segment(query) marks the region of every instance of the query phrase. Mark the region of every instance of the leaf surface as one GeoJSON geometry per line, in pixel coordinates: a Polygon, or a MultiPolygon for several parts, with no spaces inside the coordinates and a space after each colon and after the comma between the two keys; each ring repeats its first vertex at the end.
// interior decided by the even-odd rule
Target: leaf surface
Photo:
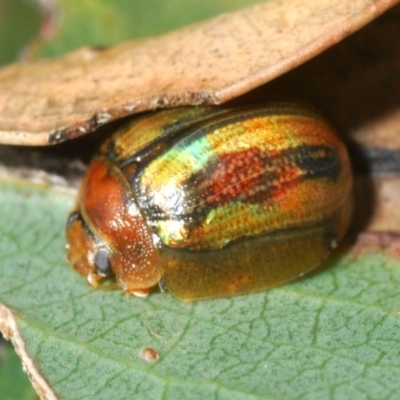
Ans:
{"type": "Polygon", "coordinates": [[[2,398],[9,400],[17,399],[20,400],[33,400],[38,399],[36,392],[34,391],[26,373],[22,369],[21,361],[16,354],[11,344],[7,343],[2,339],[0,341],[0,391],[2,398]]]}
{"type": "Polygon", "coordinates": [[[400,339],[400,262],[382,251],[370,252],[366,255],[337,255],[331,259],[325,269],[299,282],[266,292],[240,297],[187,304],[181,303],[166,293],[155,293],[144,299],[123,296],[120,291],[110,292],[92,290],[67,264],[64,258],[63,226],[72,201],[67,195],[46,190],[38,191],[2,183],[1,189],[0,300],[11,312],[16,324],[10,331],[10,318],[1,318],[1,328],[11,336],[20,335],[20,348],[25,346],[26,358],[47,383],[48,389],[58,397],[72,399],[146,398],[287,399],[340,399],[395,399],[400,395],[399,364],[400,350],[397,345],[400,339]],[[144,361],[138,354],[148,346],[159,352],[160,358],[153,362],[144,361]]]}
{"type": "Polygon", "coordinates": [[[40,19],[39,11],[31,3],[21,0],[0,0],[0,65],[12,62],[19,58],[23,58],[24,52],[29,42],[37,33],[39,29],[40,19]]]}

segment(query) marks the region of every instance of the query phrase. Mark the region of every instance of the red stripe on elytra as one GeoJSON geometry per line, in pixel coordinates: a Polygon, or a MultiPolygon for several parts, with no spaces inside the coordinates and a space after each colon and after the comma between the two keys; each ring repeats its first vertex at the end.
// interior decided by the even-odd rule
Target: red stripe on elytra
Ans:
{"type": "Polygon", "coordinates": [[[210,173],[206,174],[207,179],[200,183],[198,189],[200,195],[208,206],[224,206],[235,200],[251,203],[259,202],[263,202],[274,197],[281,196],[294,185],[298,184],[301,179],[302,170],[297,167],[295,162],[289,159],[283,162],[279,151],[264,153],[257,148],[251,148],[251,149],[229,153],[219,155],[217,165],[214,165],[210,173]]]}

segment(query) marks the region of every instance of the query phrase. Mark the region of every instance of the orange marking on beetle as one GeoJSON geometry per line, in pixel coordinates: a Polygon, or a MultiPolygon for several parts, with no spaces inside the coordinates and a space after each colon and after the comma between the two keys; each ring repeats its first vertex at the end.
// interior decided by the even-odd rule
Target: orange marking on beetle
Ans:
{"type": "Polygon", "coordinates": [[[237,197],[246,194],[250,194],[258,186],[263,185],[265,178],[265,163],[259,150],[254,148],[248,150],[231,153],[223,154],[219,156],[218,165],[210,177],[204,182],[205,200],[207,204],[223,206],[228,204],[237,197]]]}

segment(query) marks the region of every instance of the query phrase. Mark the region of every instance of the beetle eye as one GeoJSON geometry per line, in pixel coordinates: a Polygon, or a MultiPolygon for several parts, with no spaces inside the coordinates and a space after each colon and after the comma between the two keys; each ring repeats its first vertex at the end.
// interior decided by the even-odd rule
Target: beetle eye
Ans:
{"type": "Polygon", "coordinates": [[[96,254],[94,262],[96,270],[101,276],[108,277],[113,275],[110,262],[109,259],[109,253],[107,250],[100,248],[96,254]]]}

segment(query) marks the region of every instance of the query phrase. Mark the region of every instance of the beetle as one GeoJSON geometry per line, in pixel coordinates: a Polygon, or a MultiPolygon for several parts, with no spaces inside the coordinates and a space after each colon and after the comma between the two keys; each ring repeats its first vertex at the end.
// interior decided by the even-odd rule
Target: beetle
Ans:
{"type": "Polygon", "coordinates": [[[317,113],[307,106],[289,103],[269,103],[259,106],[223,107],[184,107],[146,114],[127,123],[102,145],[88,169],[81,185],[76,205],[67,222],[67,255],[70,263],[93,287],[101,287],[110,277],[114,277],[117,285],[127,293],[144,294],[159,283],[180,300],[189,301],[246,294],[278,286],[298,278],[317,267],[344,236],[351,218],[352,206],[352,176],[347,150],[331,126],[317,113]]]}

